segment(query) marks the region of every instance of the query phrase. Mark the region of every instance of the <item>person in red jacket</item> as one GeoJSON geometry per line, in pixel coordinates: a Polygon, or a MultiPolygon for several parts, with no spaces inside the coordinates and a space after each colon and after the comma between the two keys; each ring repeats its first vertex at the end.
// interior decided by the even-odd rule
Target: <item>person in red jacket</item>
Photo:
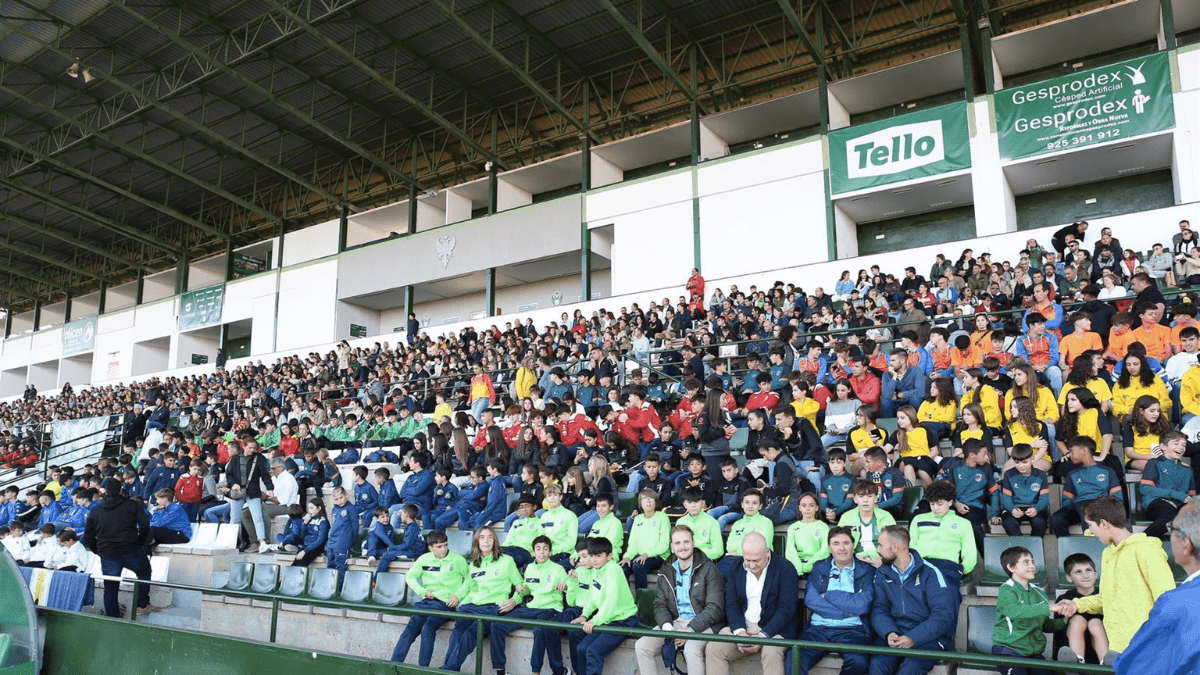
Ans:
{"type": "Polygon", "coordinates": [[[203,493],[203,484],[206,468],[202,460],[192,459],[188,469],[188,474],[180,477],[174,487],[176,499],[188,515],[190,521],[196,522],[203,493]]]}
{"type": "Polygon", "coordinates": [[[851,366],[852,374],[849,380],[857,398],[864,404],[875,406],[879,405],[881,390],[881,380],[868,370],[866,356],[856,356],[851,358],[851,366]]]}
{"type": "Polygon", "coordinates": [[[576,412],[566,405],[560,405],[555,412],[557,426],[561,435],[563,444],[571,450],[584,445],[584,431],[590,429],[595,430],[597,434],[601,434],[598,426],[588,417],[582,413],[576,412]]]}
{"type": "Polygon", "coordinates": [[[661,425],[661,421],[655,409],[647,401],[647,388],[643,385],[635,385],[629,392],[625,410],[617,416],[617,420],[634,432],[628,440],[635,442],[643,459],[648,452],[654,440],[658,438],[658,430],[661,425]]]}
{"type": "Polygon", "coordinates": [[[685,287],[688,292],[689,301],[693,299],[697,296],[703,301],[705,290],[705,280],[700,274],[699,268],[693,268],[691,275],[687,281],[685,287]]]}

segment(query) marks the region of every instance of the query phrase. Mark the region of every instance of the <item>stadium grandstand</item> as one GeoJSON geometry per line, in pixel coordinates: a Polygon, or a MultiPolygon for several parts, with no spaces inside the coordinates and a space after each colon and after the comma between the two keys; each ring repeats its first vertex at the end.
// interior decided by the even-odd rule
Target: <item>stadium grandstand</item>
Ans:
{"type": "Polygon", "coordinates": [[[206,3],[13,0],[0,3],[0,106],[3,116],[0,390],[1,672],[64,675],[119,668],[136,673],[250,672],[268,665],[315,673],[521,672],[749,675],[1085,672],[1164,675],[1200,672],[1200,510],[1193,507],[1200,466],[1200,191],[1200,4],[1194,0],[215,0],[206,3]]]}

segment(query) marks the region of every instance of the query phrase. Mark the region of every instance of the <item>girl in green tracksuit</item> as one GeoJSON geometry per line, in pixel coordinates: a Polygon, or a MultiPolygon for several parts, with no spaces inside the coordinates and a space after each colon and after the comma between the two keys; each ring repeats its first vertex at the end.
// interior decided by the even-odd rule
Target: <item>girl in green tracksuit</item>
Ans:
{"type": "Polygon", "coordinates": [[[638,502],[642,512],[635,517],[630,531],[625,554],[619,564],[624,570],[627,576],[633,576],[636,589],[648,588],[648,573],[657,571],[670,552],[670,532],[671,526],[668,516],[663,512],[658,511],[658,497],[655,490],[648,488],[638,492],[638,502]]]}
{"type": "MultiPolygon", "coordinates": [[[[490,527],[484,526],[475,531],[466,579],[455,594],[460,600],[458,611],[465,614],[480,615],[502,615],[511,612],[517,605],[522,595],[515,590],[522,585],[523,578],[511,556],[503,554],[490,527]]],[[[475,619],[461,619],[456,622],[442,669],[458,671],[467,656],[475,651],[476,638],[475,619]]],[[[490,651],[493,668],[502,671],[505,667],[505,638],[507,633],[503,631],[490,631],[490,651]]]]}

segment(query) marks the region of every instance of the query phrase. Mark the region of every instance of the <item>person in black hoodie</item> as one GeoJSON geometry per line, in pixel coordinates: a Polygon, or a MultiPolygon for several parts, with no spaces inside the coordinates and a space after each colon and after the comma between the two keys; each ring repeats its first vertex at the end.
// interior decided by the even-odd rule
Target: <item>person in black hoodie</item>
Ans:
{"type": "MultiPolygon", "coordinates": [[[[137,503],[123,495],[121,481],[115,478],[108,478],[103,483],[104,497],[100,504],[89,513],[84,532],[85,547],[100,557],[103,575],[107,577],[119,577],[123,569],[130,569],[139,580],[150,581],[151,567],[145,547],[150,531],[149,513],[137,503]]],[[[118,596],[120,582],[116,580],[104,580],[104,613],[110,617],[119,617],[118,596]]],[[[149,601],[149,585],[139,585],[137,599],[137,615],[144,615],[157,610],[149,601]]]]}

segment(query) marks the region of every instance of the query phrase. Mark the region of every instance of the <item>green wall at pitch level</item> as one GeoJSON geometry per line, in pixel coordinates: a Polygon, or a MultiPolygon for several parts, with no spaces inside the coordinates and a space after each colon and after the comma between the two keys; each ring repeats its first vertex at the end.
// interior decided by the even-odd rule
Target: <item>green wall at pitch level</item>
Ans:
{"type": "Polygon", "coordinates": [[[102,673],[127,673],[131,675],[173,675],[271,673],[294,675],[419,675],[430,671],[418,668],[287,648],[207,634],[199,635],[118,620],[56,610],[40,610],[40,616],[47,620],[43,675],[86,675],[102,673]]]}
{"type": "Polygon", "coordinates": [[[250,356],[251,336],[227,341],[224,347],[228,358],[240,358],[250,356]]]}
{"type": "MultiPolygon", "coordinates": [[[[1085,220],[1168,207],[1175,204],[1171,170],[1160,170],[1098,182],[1079,185],[1016,197],[1018,231],[1085,220]],[[1095,199],[1095,203],[1085,203],[1090,199],[1095,199]]],[[[1177,232],[1176,223],[1154,223],[1168,235],[1177,232]]],[[[1098,231],[1095,237],[1089,236],[1088,241],[1098,239],[1098,231]]]]}
{"type": "MultiPolygon", "coordinates": [[[[975,237],[974,207],[968,206],[889,220],[858,224],[857,229],[859,256],[967,239],[975,237]]],[[[957,259],[958,253],[948,249],[944,253],[950,259],[957,259]]],[[[932,260],[922,263],[928,265],[932,260]]]]}

